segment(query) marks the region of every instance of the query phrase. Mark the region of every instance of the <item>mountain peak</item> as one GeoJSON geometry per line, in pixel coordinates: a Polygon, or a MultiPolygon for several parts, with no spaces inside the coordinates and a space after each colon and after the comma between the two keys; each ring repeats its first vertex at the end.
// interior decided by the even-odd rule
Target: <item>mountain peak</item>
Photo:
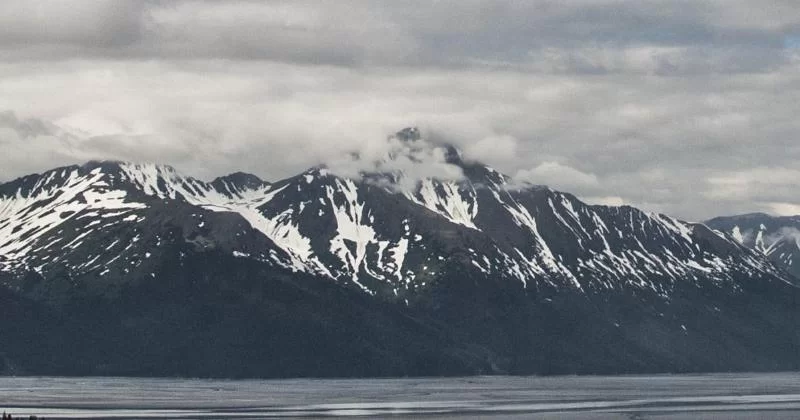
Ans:
{"type": "Polygon", "coordinates": [[[415,127],[407,127],[395,133],[394,137],[402,141],[407,142],[411,142],[421,140],[422,138],[419,128],[415,127]]]}
{"type": "Polygon", "coordinates": [[[271,184],[265,181],[253,174],[239,171],[224,176],[218,177],[211,182],[214,187],[220,189],[230,185],[235,187],[238,189],[257,189],[271,184]]]}
{"type": "Polygon", "coordinates": [[[444,153],[444,163],[459,166],[464,165],[463,154],[459,148],[449,143],[443,142],[433,141],[423,138],[422,134],[419,128],[414,126],[404,128],[390,137],[400,140],[404,145],[409,145],[410,153],[407,150],[407,155],[413,160],[418,159],[413,155],[419,152],[428,149],[441,149],[444,153]]]}

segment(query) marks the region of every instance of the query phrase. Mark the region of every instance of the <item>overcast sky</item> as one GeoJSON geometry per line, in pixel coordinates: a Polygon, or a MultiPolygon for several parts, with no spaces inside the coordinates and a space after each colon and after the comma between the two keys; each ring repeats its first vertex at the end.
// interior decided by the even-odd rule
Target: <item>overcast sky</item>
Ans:
{"type": "Polygon", "coordinates": [[[571,192],[590,202],[630,204],[692,220],[750,211],[800,214],[800,4],[797,0],[651,1],[576,0],[564,1],[394,1],[288,1],[2,0],[0,12],[0,180],[98,158],[168,163],[204,179],[241,169],[273,181],[357,150],[368,155],[382,153],[387,135],[406,126],[419,126],[428,138],[458,144],[467,154],[518,178],[571,192]]]}

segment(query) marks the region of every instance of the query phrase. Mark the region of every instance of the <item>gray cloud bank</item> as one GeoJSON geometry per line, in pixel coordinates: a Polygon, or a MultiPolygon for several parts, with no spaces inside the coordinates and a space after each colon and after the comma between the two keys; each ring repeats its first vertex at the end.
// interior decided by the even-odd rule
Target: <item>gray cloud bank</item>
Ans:
{"type": "Polygon", "coordinates": [[[387,135],[410,124],[420,126],[428,139],[456,144],[469,156],[524,180],[570,191],[594,203],[627,203],[692,219],[746,211],[800,213],[798,194],[800,59],[800,5],[795,1],[630,1],[608,0],[544,1],[243,1],[8,0],[0,3],[0,110],[13,111],[0,114],[0,180],[96,157],[167,162],[197,176],[212,177],[233,170],[245,170],[273,180],[357,151],[366,156],[381,156],[390,151],[387,135]]]}

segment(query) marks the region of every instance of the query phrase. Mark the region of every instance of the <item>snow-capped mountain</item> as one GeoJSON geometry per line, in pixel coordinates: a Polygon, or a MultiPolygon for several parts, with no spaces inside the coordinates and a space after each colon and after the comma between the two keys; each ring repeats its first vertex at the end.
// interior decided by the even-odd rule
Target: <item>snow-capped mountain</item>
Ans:
{"type": "Polygon", "coordinates": [[[61,168],[38,175],[28,176],[0,186],[0,270],[11,272],[31,270],[45,275],[54,270],[73,276],[89,275],[101,277],[116,269],[121,276],[149,266],[148,260],[162,248],[178,241],[190,243],[196,248],[223,247],[230,252],[278,262],[289,259],[263,235],[255,233],[248,222],[219,212],[232,204],[246,203],[263,199],[269,184],[234,175],[207,183],[181,176],[172,167],[147,164],[142,165],[114,162],[91,162],[85,165],[61,168]],[[176,239],[166,222],[181,227],[183,237],[176,239]]]}
{"type": "Polygon", "coordinates": [[[796,277],[800,278],[800,216],[772,216],[762,213],[755,213],[735,216],[715,218],[706,222],[708,226],[726,233],[744,245],[762,253],[778,266],[784,269],[796,277]]]}
{"type": "MultiPolygon", "coordinates": [[[[207,183],[181,174],[169,166],[97,161],[33,175],[0,185],[0,276],[15,310],[5,321],[31,322],[24,302],[58,308],[56,318],[89,319],[71,312],[83,302],[108,306],[109,316],[132,330],[120,341],[162,355],[151,339],[133,338],[147,329],[176,327],[161,338],[171,343],[182,337],[210,345],[204,333],[219,323],[237,322],[217,332],[240,344],[203,357],[177,373],[268,376],[474,373],[479,372],[599,372],[786,368],[797,363],[790,348],[800,342],[797,322],[785,314],[796,311],[794,279],[746,244],[709,228],[632,208],[587,205],[572,195],[541,186],[518,183],[488,166],[464,160],[456,148],[426,144],[415,129],[406,129],[392,138],[398,149],[357,176],[343,176],[334,168],[318,167],[272,184],[239,172],[207,183]],[[222,358],[236,367],[259,357],[254,348],[267,348],[268,357],[307,357],[287,365],[258,359],[262,371],[209,366],[222,358]],[[306,366],[307,358],[372,359],[362,371],[345,364],[306,366]],[[448,176],[415,178],[408,165],[425,164],[432,159],[448,176]],[[142,305],[171,321],[154,326],[141,320],[142,305]],[[724,358],[709,356],[722,346],[733,352],[724,358]],[[240,350],[247,353],[242,362],[229,362],[240,350]],[[312,330],[323,342],[305,342],[312,330]],[[244,322],[239,308],[251,308],[244,322]],[[592,345],[597,353],[580,351],[592,345]]],[[[110,360],[84,348],[88,373],[117,373],[125,371],[166,374],[168,362],[141,369],[130,367],[140,356],[110,360]],[[110,368],[99,371],[97,356],[110,368]]],[[[6,358],[38,372],[51,372],[22,350],[6,358]]],[[[103,324],[95,329],[120,334],[112,324],[103,324]]]]}
{"type": "MultiPolygon", "coordinates": [[[[208,183],[181,175],[169,166],[96,161],[83,166],[63,168],[3,185],[0,232],[0,253],[4,270],[30,269],[43,273],[64,268],[72,275],[107,274],[117,261],[124,262],[124,274],[140,266],[168,240],[162,234],[145,229],[150,218],[160,221],[166,208],[184,227],[185,240],[199,246],[224,247],[234,256],[253,259],[355,285],[369,294],[390,290],[395,296],[419,290],[453,267],[497,280],[517,283],[524,287],[587,290],[637,288],[666,297],[679,282],[708,282],[736,287],[735,274],[766,275],[776,275],[774,267],[722,235],[716,235],[707,228],[627,207],[590,206],[570,195],[539,186],[514,185],[510,179],[488,167],[459,161],[467,177],[458,181],[422,180],[414,190],[399,192],[388,186],[338,177],[319,167],[272,185],[242,173],[208,183]],[[237,224],[234,237],[220,239],[216,229],[231,230],[230,222],[237,224]],[[216,220],[232,214],[240,216],[238,221],[216,220]]],[[[756,244],[764,243],[759,234],[756,244]]]]}

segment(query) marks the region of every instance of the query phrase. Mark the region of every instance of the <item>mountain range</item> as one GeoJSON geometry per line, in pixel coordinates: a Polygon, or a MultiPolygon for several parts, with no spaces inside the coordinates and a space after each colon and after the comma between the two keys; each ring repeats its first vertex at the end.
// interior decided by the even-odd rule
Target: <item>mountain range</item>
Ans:
{"type": "MultiPolygon", "coordinates": [[[[572,195],[543,186],[520,183],[484,164],[465,160],[457,149],[443,144],[432,149],[459,177],[420,177],[389,164],[399,158],[418,160],[413,156],[388,156],[371,171],[348,177],[324,165],[280,181],[266,182],[251,174],[236,173],[207,182],[183,175],[168,165],[97,161],[31,175],[0,185],[0,371],[10,374],[253,377],[620,373],[798,369],[800,340],[798,268],[791,264],[799,247],[787,228],[799,220],[752,215],[692,223],[630,207],[588,205],[572,195]]],[[[416,129],[405,129],[391,138],[412,152],[428,146],[416,129]]]]}

